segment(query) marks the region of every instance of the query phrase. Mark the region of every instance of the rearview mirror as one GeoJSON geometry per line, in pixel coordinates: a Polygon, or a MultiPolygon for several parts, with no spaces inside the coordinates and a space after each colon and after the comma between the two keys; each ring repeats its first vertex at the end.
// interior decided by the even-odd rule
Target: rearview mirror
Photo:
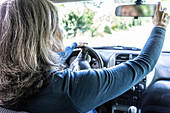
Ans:
{"type": "Polygon", "coordinates": [[[116,16],[133,17],[150,17],[154,16],[154,13],[156,9],[156,5],[154,4],[142,4],[140,5],[126,5],[118,6],[116,9],[116,16]]]}

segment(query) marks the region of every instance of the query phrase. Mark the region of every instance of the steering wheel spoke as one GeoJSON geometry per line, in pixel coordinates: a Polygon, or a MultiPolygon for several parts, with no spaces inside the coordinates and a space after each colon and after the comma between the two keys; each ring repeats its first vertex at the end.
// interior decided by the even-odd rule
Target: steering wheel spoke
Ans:
{"type": "Polygon", "coordinates": [[[91,54],[95,57],[97,62],[98,62],[99,67],[97,68],[102,68],[103,66],[103,61],[100,56],[94,49],[87,46],[83,46],[82,48],[81,46],[81,50],[76,59],[71,63],[70,67],[73,71],[77,71],[84,70],[91,68],[90,64],[89,64],[91,60],[90,61],[90,56],[91,54]]]}
{"type": "Polygon", "coordinates": [[[83,47],[82,48],[78,56],[78,58],[80,58],[82,60],[87,60],[89,53],[87,48],[83,47]]]}

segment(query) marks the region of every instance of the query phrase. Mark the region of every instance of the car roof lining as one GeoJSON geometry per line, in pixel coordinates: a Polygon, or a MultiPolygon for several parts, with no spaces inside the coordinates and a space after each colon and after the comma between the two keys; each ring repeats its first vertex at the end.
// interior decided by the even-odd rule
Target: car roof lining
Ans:
{"type": "Polygon", "coordinates": [[[71,2],[84,1],[93,1],[91,0],[51,0],[52,2],[57,3],[67,2],[71,2]]]}

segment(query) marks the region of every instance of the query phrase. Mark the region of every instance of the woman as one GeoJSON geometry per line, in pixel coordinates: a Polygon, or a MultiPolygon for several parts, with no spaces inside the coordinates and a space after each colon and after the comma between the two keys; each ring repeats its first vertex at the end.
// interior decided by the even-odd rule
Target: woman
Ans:
{"type": "Polygon", "coordinates": [[[135,16],[135,17],[139,16],[135,6],[123,6],[121,9],[121,16],[135,16]]]}
{"type": "Polygon", "coordinates": [[[132,6],[128,6],[124,5],[126,6],[122,6],[121,11],[121,16],[130,16],[134,17],[132,16],[136,17],[140,17],[144,16],[144,14],[142,8],[139,6],[138,5],[136,6],[130,5],[132,6]]]}
{"type": "Polygon", "coordinates": [[[136,59],[108,69],[103,69],[93,70],[91,69],[77,72],[73,72],[68,69],[59,72],[61,59],[57,53],[63,51],[62,35],[58,25],[58,15],[55,6],[47,0],[8,0],[0,6],[0,72],[0,102],[2,107],[13,109],[39,113],[67,113],[86,112],[122,94],[148,74],[154,67],[159,57],[164,40],[166,28],[168,23],[168,14],[161,10],[161,6],[159,3],[154,17],[153,19],[154,25],[152,33],[141,53],[136,59]]]}

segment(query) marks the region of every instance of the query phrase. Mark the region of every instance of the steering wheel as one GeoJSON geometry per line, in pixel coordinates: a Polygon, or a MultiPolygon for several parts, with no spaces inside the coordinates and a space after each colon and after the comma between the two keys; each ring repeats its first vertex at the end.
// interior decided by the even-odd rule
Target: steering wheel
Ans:
{"type": "Polygon", "coordinates": [[[80,47],[81,50],[76,59],[70,64],[70,68],[74,71],[78,71],[87,69],[91,68],[90,63],[89,65],[88,59],[89,53],[92,54],[92,57],[93,55],[96,59],[98,63],[98,67],[99,66],[98,68],[102,68],[104,67],[103,61],[101,57],[93,48],[87,46],[84,46],[80,47]]]}

